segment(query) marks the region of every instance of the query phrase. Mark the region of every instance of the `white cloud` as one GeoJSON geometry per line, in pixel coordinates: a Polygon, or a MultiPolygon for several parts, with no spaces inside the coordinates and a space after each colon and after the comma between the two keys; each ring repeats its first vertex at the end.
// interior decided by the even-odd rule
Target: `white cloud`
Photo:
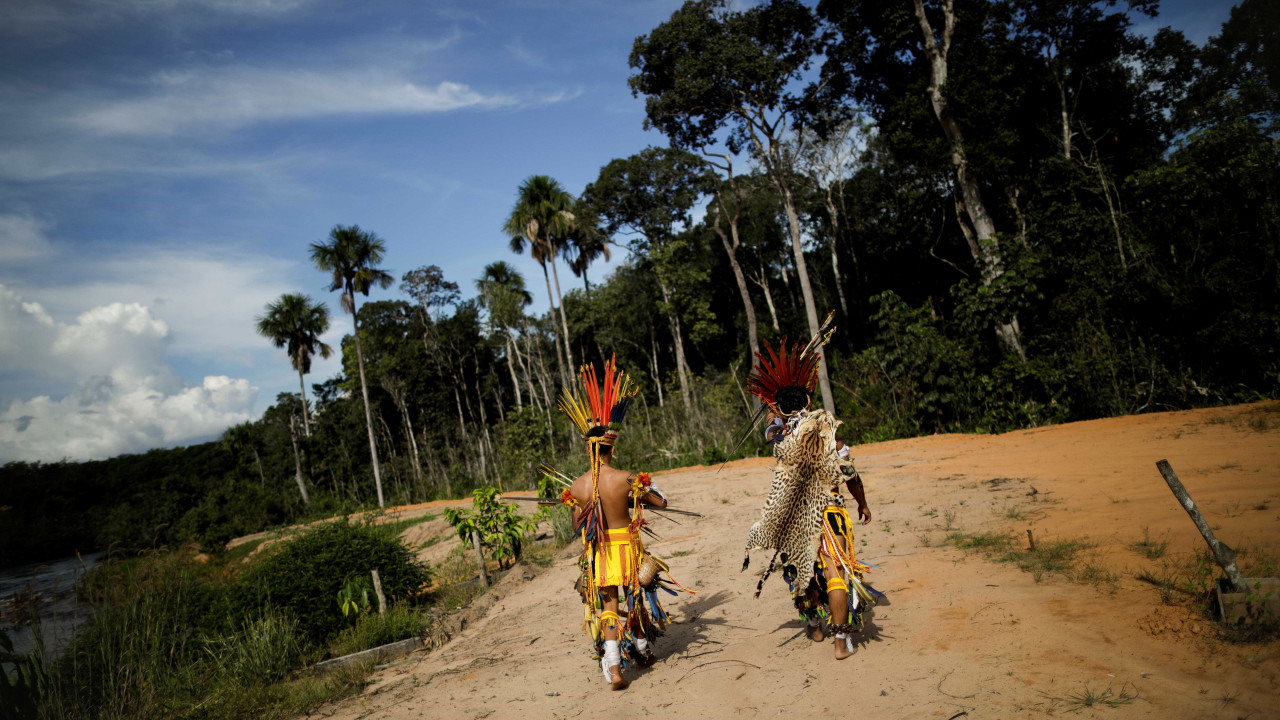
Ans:
{"type": "MultiPolygon", "coordinates": [[[[177,249],[119,254],[105,260],[94,258],[69,258],[65,261],[79,273],[89,272],[93,275],[72,285],[56,285],[22,290],[25,295],[40,302],[56,318],[74,317],[84,306],[96,307],[95,313],[120,302],[144,307],[174,330],[166,333],[166,345],[175,353],[228,358],[242,356],[244,350],[257,350],[267,346],[254,330],[254,321],[268,303],[286,292],[298,291],[290,282],[299,264],[264,255],[230,248],[220,253],[177,249]]],[[[325,278],[315,272],[317,290],[325,278]]],[[[311,293],[317,300],[326,300],[322,293],[311,293]]]]}
{"type": "Polygon", "coordinates": [[[52,248],[46,234],[47,224],[30,216],[10,214],[0,216],[0,263],[15,263],[26,262],[46,257],[52,253],[52,248]]]}
{"type": "Polygon", "coordinates": [[[17,293],[0,284],[0,364],[20,377],[43,376],[72,388],[60,400],[48,395],[13,400],[0,414],[0,461],[27,460],[92,459],[204,439],[222,431],[226,426],[249,420],[257,391],[248,380],[219,375],[205,377],[199,386],[186,386],[165,358],[172,339],[170,327],[142,304],[114,302],[82,312],[72,324],[59,323],[38,303],[24,301],[17,293]]]}
{"type": "Polygon", "coordinates": [[[436,113],[468,108],[494,108],[517,104],[513,95],[485,95],[463,84],[445,81],[432,86],[421,85],[402,75],[369,70],[323,72],[311,70],[239,67],[164,72],[151,77],[149,95],[109,102],[84,110],[73,117],[74,124],[84,130],[105,135],[169,135],[212,128],[232,129],[260,122],[358,114],[393,113],[436,113]]]}

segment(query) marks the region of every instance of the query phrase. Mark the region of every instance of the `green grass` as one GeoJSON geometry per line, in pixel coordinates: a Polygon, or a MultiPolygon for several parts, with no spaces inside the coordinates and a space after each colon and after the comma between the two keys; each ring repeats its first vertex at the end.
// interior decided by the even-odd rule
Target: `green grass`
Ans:
{"type": "Polygon", "coordinates": [[[1053,541],[1038,541],[1034,550],[1020,548],[1015,542],[1013,536],[1005,533],[968,533],[956,532],[947,536],[946,541],[959,549],[978,552],[993,561],[1014,564],[1024,571],[1031,573],[1036,582],[1041,582],[1046,575],[1058,575],[1074,582],[1098,586],[1113,585],[1118,577],[1099,565],[1081,562],[1078,555],[1095,546],[1086,539],[1072,539],[1053,541]]]}
{"type": "MultiPolygon", "coordinates": [[[[383,530],[394,536],[398,536],[408,529],[417,525],[429,522],[439,517],[439,513],[428,513],[418,517],[401,519],[387,522],[377,523],[376,526],[379,530],[383,530]]],[[[373,516],[367,521],[375,523],[378,516],[373,516]]]]}
{"type": "Polygon", "coordinates": [[[430,627],[430,621],[427,614],[422,610],[401,605],[390,607],[385,614],[378,614],[376,610],[361,614],[354,626],[344,630],[329,643],[329,651],[331,655],[338,657],[394,642],[424,635],[430,627]]]}
{"type": "MultiPolygon", "coordinates": [[[[1159,568],[1140,571],[1135,577],[1154,586],[1164,604],[1186,606],[1191,613],[1215,625],[1220,640],[1236,643],[1266,642],[1280,637],[1280,618],[1265,618],[1259,622],[1236,625],[1228,625],[1217,622],[1216,595],[1214,591],[1218,579],[1224,575],[1207,547],[1191,553],[1162,558],[1159,568]]],[[[1236,549],[1236,562],[1243,576],[1249,578],[1273,577],[1280,573],[1280,556],[1255,546],[1247,546],[1236,549]]]]}
{"type": "Polygon", "coordinates": [[[1133,550],[1147,559],[1156,560],[1162,558],[1166,554],[1168,546],[1168,541],[1155,541],[1150,538],[1149,528],[1144,527],[1144,536],[1143,540],[1132,543],[1128,546],[1133,550]]]}

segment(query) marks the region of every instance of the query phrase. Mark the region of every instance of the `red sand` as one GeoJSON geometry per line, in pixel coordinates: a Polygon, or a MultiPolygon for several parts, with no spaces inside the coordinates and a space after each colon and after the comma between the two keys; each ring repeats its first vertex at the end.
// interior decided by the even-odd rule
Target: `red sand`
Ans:
{"type": "MultiPolygon", "coordinates": [[[[875,609],[855,656],[837,664],[830,644],[815,645],[803,637],[781,580],[770,580],[759,600],[751,596],[766,558],[757,552],[751,572],[739,574],[746,530],[757,517],[771,478],[769,459],[741,461],[723,469],[697,468],[662,473],[661,484],[678,506],[705,513],[677,527],[653,520],[665,540],[649,548],[670,562],[675,578],[701,592],[667,602],[678,622],[658,644],[659,662],[648,670],[627,672],[633,684],[625,694],[609,693],[580,630],[582,610],[571,590],[577,567],[570,548],[548,570],[509,572],[491,595],[488,612],[445,646],[380,671],[364,694],[318,709],[315,714],[335,718],[560,718],[618,713],[694,717],[802,715],[891,718],[1019,718],[1078,713],[1078,717],[1280,718],[1280,644],[1227,644],[1216,638],[1211,626],[1182,605],[1163,605],[1154,587],[1133,579],[1137,572],[1181,561],[1204,544],[1154,466],[1166,457],[1223,541],[1236,548],[1280,552],[1280,405],[1263,404],[1084,422],[991,436],[945,435],[867,445],[854,449],[875,520],[857,533],[860,557],[880,567],[867,578],[891,599],[875,609]],[[1086,559],[1117,574],[1117,581],[1091,586],[1048,575],[1039,582],[1030,574],[944,544],[948,532],[1014,532],[1022,544],[1029,527],[1039,542],[1086,538],[1094,544],[1086,559]],[[1149,560],[1129,547],[1145,537],[1169,543],[1163,560],[1149,560]],[[1072,701],[1108,691],[1137,697],[1118,707],[1072,701]]],[[[419,538],[450,531],[435,521],[411,529],[419,538]]],[[[450,539],[426,550],[436,560],[456,542],[450,539]]]]}

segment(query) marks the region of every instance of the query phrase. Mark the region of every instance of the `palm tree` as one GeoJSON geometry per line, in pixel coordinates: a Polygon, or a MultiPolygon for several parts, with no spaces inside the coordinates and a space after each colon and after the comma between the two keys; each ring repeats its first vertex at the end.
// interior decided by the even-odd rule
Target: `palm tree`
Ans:
{"type": "Polygon", "coordinates": [[[602,257],[607,263],[611,258],[607,235],[600,229],[598,218],[588,211],[580,199],[574,206],[575,226],[561,252],[562,256],[575,276],[583,278],[585,290],[590,291],[590,284],[586,273],[589,265],[602,257]]]}
{"type": "Polygon", "coordinates": [[[304,379],[304,375],[310,372],[312,357],[317,354],[326,359],[332,355],[333,349],[319,339],[328,330],[331,322],[326,304],[313,302],[309,296],[296,293],[288,293],[266,306],[266,313],[256,319],[257,332],[270,340],[278,348],[286,348],[292,367],[299,375],[305,434],[310,437],[310,431],[304,379]]]}
{"type": "Polygon", "coordinates": [[[393,283],[393,276],[375,266],[383,260],[385,243],[373,233],[364,232],[356,225],[345,227],[336,224],[330,233],[328,243],[311,243],[311,259],[320,271],[331,273],[330,291],[341,291],[342,309],[352,315],[357,358],[379,508],[385,506],[381,482],[379,462],[372,423],[358,322],[355,294],[360,293],[367,296],[374,285],[385,289],[393,283]]]}
{"type": "Polygon", "coordinates": [[[523,181],[518,190],[518,199],[509,217],[503,227],[503,231],[512,237],[510,248],[517,254],[522,253],[526,244],[530,247],[531,257],[542,266],[554,317],[558,306],[561,325],[556,328],[558,357],[561,362],[562,382],[566,382],[574,364],[569,344],[569,331],[561,297],[555,258],[563,253],[576,226],[573,197],[553,178],[543,175],[534,175],[523,181]],[[551,279],[547,273],[548,261],[551,266],[551,275],[555,280],[555,294],[552,296],[551,279]]]}
{"type": "Polygon", "coordinates": [[[533,301],[526,288],[524,278],[509,263],[497,261],[485,266],[481,277],[476,280],[476,287],[480,293],[479,300],[481,307],[488,311],[491,325],[502,329],[504,337],[509,368],[518,407],[523,407],[523,400],[514,357],[518,347],[514,334],[514,327],[522,321],[524,308],[533,301]]]}

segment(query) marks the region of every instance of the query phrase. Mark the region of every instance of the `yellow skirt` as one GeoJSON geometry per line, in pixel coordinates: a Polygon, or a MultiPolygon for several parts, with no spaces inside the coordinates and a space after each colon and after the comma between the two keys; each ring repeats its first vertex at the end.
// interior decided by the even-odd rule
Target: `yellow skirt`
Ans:
{"type": "Polygon", "coordinates": [[[606,530],[605,542],[599,544],[594,556],[594,582],[597,587],[621,586],[632,587],[638,583],[637,574],[643,547],[639,537],[628,528],[606,530]]]}
{"type": "MultiPolygon", "coordinates": [[[[823,514],[823,534],[820,550],[821,555],[828,556],[845,566],[841,569],[853,570],[856,566],[851,519],[845,507],[833,504],[827,506],[823,514]]],[[[820,557],[819,562],[823,570],[828,570],[820,557]]]]}

